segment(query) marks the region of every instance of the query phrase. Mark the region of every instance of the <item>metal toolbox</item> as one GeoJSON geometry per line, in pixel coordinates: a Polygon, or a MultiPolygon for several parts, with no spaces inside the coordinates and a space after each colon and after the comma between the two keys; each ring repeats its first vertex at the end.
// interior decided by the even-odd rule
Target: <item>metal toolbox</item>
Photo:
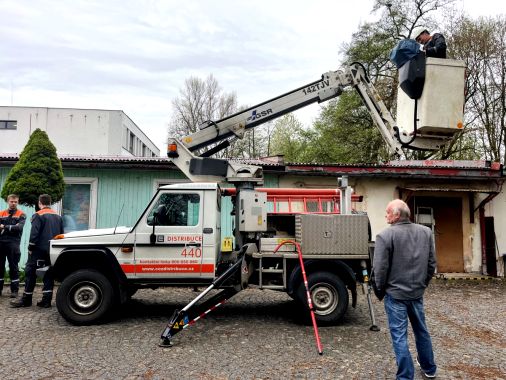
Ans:
{"type": "Polygon", "coordinates": [[[369,221],[366,214],[336,215],[300,214],[296,215],[295,232],[297,241],[300,243],[302,251],[304,255],[335,255],[347,257],[368,258],[369,238],[369,221]]]}

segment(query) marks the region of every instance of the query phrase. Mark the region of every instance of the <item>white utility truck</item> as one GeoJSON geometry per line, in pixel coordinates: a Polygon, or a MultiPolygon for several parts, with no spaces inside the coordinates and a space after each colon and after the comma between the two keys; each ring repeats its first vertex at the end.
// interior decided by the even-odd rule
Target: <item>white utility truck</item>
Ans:
{"type": "MultiPolygon", "coordinates": [[[[357,298],[356,284],[367,281],[367,272],[370,267],[370,230],[367,214],[353,212],[351,189],[344,177],[332,194],[327,190],[263,189],[262,167],[209,157],[226,146],[231,138],[241,138],[246,130],[307,105],[337,97],[348,86],[358,91],[393,155],[401,154],[403,148],[437,150],[450,141],[462,128],[464,93],[464,65],[458,61],[427,58],[427,64],[413,72],[423,71],[423,92],[419,99],[403,99],[397,117],[415,122],[407,130],[398,127],[360,64],[354,64],[339,71],[325,73],[320,80],[218,121],[207,121],[193,134],[179,139],[168,139],[168,157],[192,182],[160,187],[133,227],[71,232],[51,241],[50,257],[55,277],[60,283],[56,298],[57,309],[66,320],[79,325],[91,324],[103,320],[116,305],[125,302],[138,288],[155,288],[163,286],[205,287],[221,291],[199,305],[204,293],[181,311],[176,311],[167,330],[162,337],[168,344],[173,335],[189,324],[193,319],[249,286],[286,292],[306,308],[307,304],[298,257],[293,244],[278,245],[287,240],[296,241],[301,247],[316,317],[319,324],[336,324],[347,310],[350,294],[354,306],[357,298]],[[221,203],[224,196],[231,196],[233,201],[234,239],[221,239],[221,203]],[[233,184],[234,188],[222,188],[219,184],[233,184]],[[437,102],[437,118],[433,113],[434,102],[437,102]]],[[[407,77],[406,81],[420,87],[420,80],[407,77]]]]}

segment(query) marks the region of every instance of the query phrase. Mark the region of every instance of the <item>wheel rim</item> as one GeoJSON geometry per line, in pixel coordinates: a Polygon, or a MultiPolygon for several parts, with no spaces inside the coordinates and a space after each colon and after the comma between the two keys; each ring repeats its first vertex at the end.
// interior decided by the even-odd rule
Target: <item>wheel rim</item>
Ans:
{"type": "Polygon", "coordinates": [[[71,309],[76,313],[80,315],[88,315],[93,313],[101,306],[103,298],[102,292],[100,288],[95,284],[90,282],[83,282],[73,286],[69,294],[70,300],[69,304],[71,309]]]}
{"type": "Polygon", "coordinates": [[[315,313],[319,315],[327,315],[332,313],[336,309],[339,300],[337,290],[333,287],[328,284],[323,283],[319,283],[312,286],[310,290],[311,292],[311,298],[315,309],[315,313]]]}

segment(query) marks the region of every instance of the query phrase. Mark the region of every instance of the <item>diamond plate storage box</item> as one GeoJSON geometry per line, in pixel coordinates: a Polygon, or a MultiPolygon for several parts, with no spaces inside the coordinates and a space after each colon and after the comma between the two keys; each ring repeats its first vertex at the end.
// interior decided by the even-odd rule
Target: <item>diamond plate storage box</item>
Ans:
{"type": "Polygon", "coordinates": [[[321,255],[337,255],[345,257],[368,258],[369,235],[368,218],[366,214],[338,215],[330,215],[300,214],[296,217],[295,233],[297,241],[301,244],[301,248],[304,255],[318,254],[321,255]]]}

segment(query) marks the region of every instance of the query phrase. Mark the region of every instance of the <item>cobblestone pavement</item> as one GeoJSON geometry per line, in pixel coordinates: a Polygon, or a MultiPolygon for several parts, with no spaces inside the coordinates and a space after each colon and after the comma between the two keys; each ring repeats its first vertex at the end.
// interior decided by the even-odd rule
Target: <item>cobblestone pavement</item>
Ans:
{"type": "MultiPolygon", "coordinates": [[[[293,301],[282,293],[249,289],[239,294],[206,318],[177,335],[172,348],[158,348],[159,337],[175,307],[180,307],[197,295],[192,289],[140,290],[128,305],[120,310],[118,318],[106,324],[86,327],[75,327],[62,320],[55,307],[43,310],[38,308],[12,309],[8,307],[9,299],[4,295],[0,300],[1,337],[0,342],[0,375],[2,379],[259,379],[394,379],[395,367],[383,305],[374,301],[380,332],[369,331],[370,322],[365,296],[360,294],[357,309],[350,308],[341,326],[319,328],[325,354],[317,354],[312,328],[298,324],[293,301]]],[[[426,294],[427,321],[432,334],[439,371],[438,379],[506,379],[506,282],[497,281],[475,282],[434,280],[426,294]]],[[[423,379],[418,370],[414,379],[423,379]]]]}

